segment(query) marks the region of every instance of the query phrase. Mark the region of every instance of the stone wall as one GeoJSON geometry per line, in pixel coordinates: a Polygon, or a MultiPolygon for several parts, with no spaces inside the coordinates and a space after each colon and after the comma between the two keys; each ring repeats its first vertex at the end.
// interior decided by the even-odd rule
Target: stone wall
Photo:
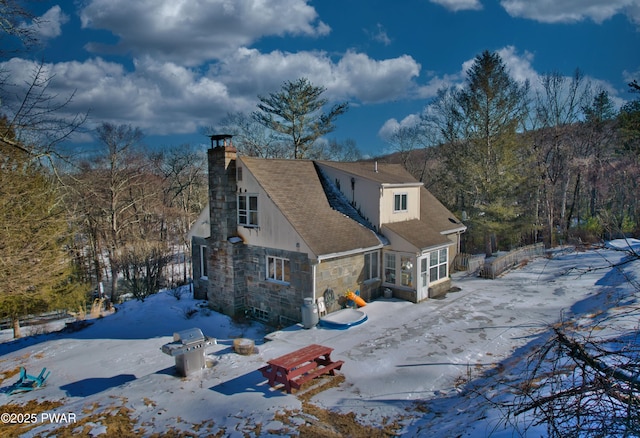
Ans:
{"type": "Polygon", "coordinates": [[[230,316],[242,315],[246,305],[245,301],[247,286],[244,276],[245,272],[245,265],[244,246],[240,243],[220,242],[211,245],[211,251],[208,280],[209,279],[208,297],[209,305],[212,309],[230,316]]]}
{"type": "Polygon", "coordinates": [[[316,291],[316,298],[323,296],[329,313],[340,309],[345,303],[344,296],[348,290],[355,291],[360,289],[360,295],[364,300],[368,302],[380,296],[380,280],[370,280],[364,283],[364,258],[363,254],[357,254],[355,255],[321,261],[316,267],[317,286],[316,291]]]}
{"type": "Polygon", "coordinates": [[[312,282],[312,268],[307,255],[301,253],[254,246],[245,246],[246,251],[244,273],[246,277],[247,293],[246,302],[247,310],[251,311],[254,317],[276,327],[287,326],[302,320],[301,309],[305,297],[311,297],[313,289],[312,282]],[[288,259],[290,264],[290,280],[288,284],[267,279],[267,256],[273,256],[288,259]]]}
{"type": "Polygon", "coordinates": [[[429,298],[436,298],[445,295],[451,288],[452,281],[449,277],[447,280],[434,284],[429,287],[429,298]]]}

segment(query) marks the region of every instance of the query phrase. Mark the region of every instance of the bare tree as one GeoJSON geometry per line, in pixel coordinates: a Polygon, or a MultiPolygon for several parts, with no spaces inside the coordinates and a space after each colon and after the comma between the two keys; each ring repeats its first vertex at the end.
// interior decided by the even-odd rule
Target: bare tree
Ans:
{"type": "Polygon", "coordinates": [[[34,27],[24,26],[23,24],[27,22],[34,24],[38,24],[38,19],[27,9],[22,6],[24,2],[16,0],[0,0],[0,39],[14,39],[14,40],[0,46],[0,57],[4,57],[11,53],[27,49],[32,46],[38,41],[34,31],[34,27]],[[13,49],[6,49],[13,46],[13,49]]]}
{"type": "Polygon", "coordinates": [[[362,153],[358,148],[355,140],[348,138],[343,142],[339,142],[335,139],[329,140],[327,147],[326,146],[324,156],[323,158],[332,160],[348,162],[351,161],[357,161],[362,159],[362,153]]]}
{"type": "Polygon", "coordinates": [[[569,192],[572,179],[572,166],[580,140],[574,125],[580,120],[582,108],[589,104],[590,86],[579,69],[570,79],[556,72],[547,74],[542,77],[542,92],[537,93],[535,125],[536,134],[533,145],[540,177],[540,185],[538,190],[540,202],[544,209],[548,241],[551,246],[556,245],[556,227],[560,227],[562,235],[566,235],[566,217],[569,192]]]}
{"type": "MultiPolygon", "coordinates": [[[[549,437],[622,437],[639,436],[640,430],[640,339],[637,325],[633,326],[622,321],[637,320],[640,308],[626,305],[609,314],[604,314],[594,318],[594,322],[583,326],[574,321],[554,326],[550,337],[529,359],[527,373],[522,384],[518,386],[516,401],[507,406],[507,419],[514,422],[517,417],[525,413],[533,414],[533,425],[546,425],[549,437]]],[[[600,268],[594,267],[587,270],[612,269],[624,274],[623,267],[640,259],[640,254],[629,247],[626,257],[619,263],[600,268]]],[[[622,276],[623,280],[631,284],[636,291],[640,293],[640,285],[635,278],[622,276]]]]}
{"type": "Polygon", "coordinates": [[[34,70],[30,79],[22,84],[13,84],[10,77],[5,77],[0,86],[0,97],[6,122],[0,131],[0,137],[6,144],[27,153],[33,158],[38,159],[47,158],[51,161],[54,157],[65,158],[60,154],[59,145],[70,138],[74,133],[80,129],[87,119],[87,113],[67,116],[64,112],[73,99],[73,95],[62,99],[58,96],[49,92],[48,88],[53,77],[47,70],[44,63],[40,63],[34,70]]]}
{"type": "Polygon", "coordinates": [[[81,173],[77,175],[76,189],[83,201],[88,228],[97,234],[95,245],[99,251],[105,251],[108,255],[108,262],[111,280],[111,299],[117,299],[117,281],[124,249],[134,225],[139,223],[140,218],[136,209],[140,207],[140,198],[151,195],[140,189],[146,184],[144,174],[148,164],[142,159],[140,148],[143,135],[142,131],[129,125],[116,125],[104,123],[97,128],[97,136],[102,149],[98,155],[84,165],[81,173]]]}
{"type": "Polygon", "coordinates": [[[240,112],[228,114],[217,127],[206,130],[205,134],[209,136],[215,133],[225,133],[233,135],[233,143],[241,155],[265,158],[284,158],[288,157],[290,153],[290,149],[282,139],[277,138],[276,134],[272,130],[255,120],[253,116],[240,112]]]}
{"type": "Polygon", "coordinates": [[[182,281],[186,283],[189,272],[187,261],[190,253],[191,243],[187,238],[189,230],[206,204],[208,193],[208,185],[206,171],[206,155],[199,151],[195,150],[188,145],[183,145],[176,147],[170,148],[152,156],[155,172],[162,178],[162,195],[161,202],[163,206],[164,223],[162,228],[166,230],[165,240],[172,246],[178,246],[182,255],[183,264],[182,281]]]}
{"type": "MultiPolygon", "coordinates": [[[[398,153],[402,164],[405,169],[422,181],[424,177],[425,162],[424,159],[420,159],[416,152],[425,149],[433,144],[429,136],[429,132],[424,124],[419,121],[415,124],[410,126],[399,126],[388,136],[387,141],[391,146],[394,152],[398,153]]],[[[422,157],[426,156],[422,153],[422,157]]]]}

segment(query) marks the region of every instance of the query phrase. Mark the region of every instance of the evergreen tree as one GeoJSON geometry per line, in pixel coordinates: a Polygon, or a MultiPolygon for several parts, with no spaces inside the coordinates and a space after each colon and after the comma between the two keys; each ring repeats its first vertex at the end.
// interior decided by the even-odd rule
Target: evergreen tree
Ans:
{"type": "Polygon", "coordinates": [[[334,120],[348,109],[348,103],[335,104],[328,113],[323,113],[322,108],[327,104],[328,100],[321,97],[326,88],[312,85],[305,77],[297,80],[285,82],[280,92],[272,93],[267,96],[258,96],[261,103],[258,104],[259,111],[253,112],[253,117],[257,122],[281,135],[290,142],[293,148],[292,159],[313,158],[313,147],[317,139],[335,130],[334,120]]]}
{"type": "MultiPolygon", "coordinates": [[[[620,132],[625,150],[632,152],[640,159],[640,98],[636,98],[622,106],[618,118],[620,126],[620,132]]],[[[640,85],[635,79],[629,85],[629,92],[640,94],[640,85]]]]}
{"type": "Polygon", "coordinates": [[[12,321],[15,338],[21,337],[19,319],[30,314],[52,310],[77,309],[84,306],[86,286],[77,281],[69,256],[66,250],[71,234],[56,181],[38,162],[34,162],[22,149],[0,140],[0,318],[8,318],[12,321]]]}
{"type": "Polygon", "coordinates": [[[459,119],[463,125],[463,136],[465,140],[461,146],[457,171],[462,173],[467,203],[465,207],[469,212],[473,222],[484,231],[486,253],[491,254],[496,247],[495,236],[499,230],[506,235],[517,234],[517,221],[521,213],[520,195],[526,190],[523,169],[529,157],[518,142],[517,131],[522,128],[527,112],[528,83],[521,84],[511,78],[499,54],[485,51],[476,57],[473,65],[467,72],[466,86],[459,94],[458,101],[462,116],[459,119]]]}

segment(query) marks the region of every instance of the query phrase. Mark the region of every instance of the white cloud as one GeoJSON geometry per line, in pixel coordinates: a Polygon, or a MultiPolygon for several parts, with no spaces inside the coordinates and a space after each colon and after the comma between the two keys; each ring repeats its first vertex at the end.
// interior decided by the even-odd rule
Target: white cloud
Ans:
{"type": "Polygon", "coordinates": [[[383,25],[377,22],[375,30],[371,31],[365,31],[373,40],[382,44],[385,46],[389,46],[391,44],[391,40],[387,33],[387,32],[383,25]]]}
{"type": "MultiPolygon", "coordinates": [[[[110,122],[130,124],[141,128],[148,134],[192,133],[197,131],[199,126],[207,125],[217,118],[223,117],[227,111],[237,111],[240,105],[234,97],[229,96],[225,85],[209,77],[203,77],[196,72],[170,63],[161,63],[150,60],[135,61],[135,72],[127,72],[122,65],[97,58],[79,62],[75,61],[45,65],[46,72],[51,78],[47,92],[63,100],[73,94],[73,100],[62,110],[61,115],[89,112],[92,123],[110,122]]],[[[12,77],[12,83],[23,84],[38,65],[31,61],[15,58],[7,62],[0,64],[0,68],[12,77]]],[[[13,95],[23,94],[16,87],[13,95]]],[[[10,107],[17,102],[4,102],[10,107]]]]}
{"type": "Polygon", "coordinates": [[[413,79],[419,75],[421,66],[410,55],[405,55],[395,58],[383,60],[374,60],[364,53],[348,52],[338,61],[332,81],[328,82],[327,87],[344,96],[351,96],[365,103],[383,102],[405,97],[414,86],[413,79]]]}
{"type": "Polygon", "coordinates": [[[482,9],[482,5],[479,0],[430,0],[431,3],[435,3],[455,12],[455,11],[466,10],[478,10],[482,9]]]}
{"type": "MultiPolygon", "coordinates": [[[[148,134],[192,133],[223,118],[227,113],[239,111],[250,112],[256,109],[257,95],[280,90],[284,80],[294,80],[305,75],[313,84],[327,87],[325,96],[333,101],[377,102],[405,97],[420,69],[419,65],[409,56],[379,61],[374,60],[363,54],[349,52],[335,62],[325,52],[309,52],[287,53],[276,51],[265,54],[244,47],[223,61],[215,64],[207,71],[183,66],[147,56],[134,59],[134,71],[128,71],[120,64],[95,58],[84,61],[63,62],[44,66],[52,78],[48,91],[62,99],[74,94],[73,101],[63,110],[71,114],[88,111],[95,122],[125,123],[140,127],[148,134]]],[[[16,84],[26,83],[37,66],[34,62],[16,58],[0,65],[0,70],[7,72],[16,84]]],[[[22,94],[17,90],[14,95],[22,94]]]]}
{"type": "Polygon", "coordinates": [[[69,21],[69,17],[63,13],[61,8],[57,4],[48,10],[45,14],[35,20],[32,24],[23,26],[32,30],[37,35],[39,39],[44,40],[55,38],[62,34],[61,26],[69,21]]]}
{"type": "Polygon", "coordinates": [[[439,89],[454,86],[461,86],[464,80],[465,76],[464,74],[466,70],[461,71],[453,74],[446,74],[440,77],[436,76],[431,77],[427,83],[416,88],[416,98],[425,99],[429,99],[435,97],[439,89]]]}
{"type": "Polygon", "coordinates": [[[307,77],[313,84],[324,86],[327,90],[325,96],[333,101],[354,100],[365,103],[382,102],[405,97],[414,86],[413,79],[419,75],[420,66],[413,58],[407,55],[385,60],[374,60],[365,54],[349,51],[335,62],[326,52],[306,52],[288,53],[277,51],[263,54],[256,50],[243,48],[238,50],[234,56],[217,67],[215,74],[234,91],[249,95],[264,94],[279,90],[284,80],[294,80],[300,77],[307,77]]]}
{"type": "MultiPolygon", "coordinates": [[[[513,79],[522,83],[528,79],[531,87],[531,93],[538,91],[542,91],[542,80],[544,75],[550,72],[537,72],[532,64],[534,59],[533,54],[527,51],[521,54],[517,53],[516,47],[508,46],[498,50],[498,53],[507,67],[510,75],[513,79]]],[[[614,86],[606,81],[588,76],[584,77],[585,82],[590,84],[592,90],[596,92],[602,90],[608,93],[614,107],[618,108],[624,103],[624,99],[618,96],[618,92],[614,86]]],[[[566,77],[567,82],[571,82],[571,77],[566,77]]]]}
{"type": "Polygon", "coordinates": [[[497,51],[506,66],[511,78],[519,82],[523,83],[528,80],[532,84],[539,82],[540,76],[535,70],[532,65],[534,55],[526,50],[523,54],[518,54],[516,48],[513,46],[507,46],[497,51]]]}
{"type": "Polygon", "coordinates": [[[188,65],[198,65],[204,61],[223,58],[240,47],[247,46],[264,36],[298,35],[316,37],[328,34],[331,28],[318,19],[317,11],[304,0],[214,0],[206,2],[198,2],[191,0],[91,0],[81,11],[80,15],[83,28],[95,28],[108,30],[119,38],[118,46],[108,46],[97,43],[86,45],[89,50],[100,53],[113,51],[130,52],[137,56],[143,53],[164,61],[175,61],[188,65]]]}
{"type": "Polygon", "coordinates": [[[511,16],[525,18],[547,23],[566,23],[582,21],[589,19],[597,23],[601,23],[619,13],[625,14],[633,21],[640,24],[640,2],[635,0],[513,0],[501,0],[501,5],[511,16]]]}
{"type": "Polygon", "coordinates": [[[378,136],[387,142],[400,128],[411,128],[418,125],[420,123],[421,119],[419,114],[410,114],[404,118],[400,121],[394,118],[388,119],[378,131],[378,136]]]}

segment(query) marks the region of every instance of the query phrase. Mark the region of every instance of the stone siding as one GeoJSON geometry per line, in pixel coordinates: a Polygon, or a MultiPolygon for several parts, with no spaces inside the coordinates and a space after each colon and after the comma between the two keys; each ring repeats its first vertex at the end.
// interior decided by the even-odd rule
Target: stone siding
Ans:
{"type": "Polygon", "coordinates": [[[312,268],[306,254],[261,247],[245,246],[245,272],[247,288],[247,295],[246,302],[247,310],[253,311],[253,317],[260,319],[275,327],[287,326],[294,322],[298,322],[302,320],[301,309],[305,297],[311,297],[313,289],[312,280],[312,268]],[[273,256],[288,259],[290,266],[290,280],[288,284],[267,279],[267,256],[273,256]]]}
{"type": "Polygon", "coordinates": [[[231,316],[235,316],[242,313],[245,307],[246,283],[244,279],[244,252],[242,243],[230,243],[228,238],[236,236],[237,207],[236,202],[236,152],[234,148],[226,146],[219,146],[208,150],[209,179],[210,221],[211,232],[208,271],[209,284],[208,299],[210,307],[215,310],[231,316]]]}
{"type": "Polygon", "coordinates": [[[429,287],[429,298],[436,298],[445,295],[451,288],[452,281],[449,277],[446,281],[443,281],[429,287]]]}
{"type": "Polygon", "coordinates": [[[360,295],[364,300],[368,302],[380,296],[380,280],[374,280],[364,281],[364,254],[358,254],[350,256],[321,261],[316,268],[317,285],[316,292],[316,298],[324,296],[328,313],[338,310],[344,306],[346,300],[344,296],[348,290],[355,291],[360,289],[360,295]]]}

